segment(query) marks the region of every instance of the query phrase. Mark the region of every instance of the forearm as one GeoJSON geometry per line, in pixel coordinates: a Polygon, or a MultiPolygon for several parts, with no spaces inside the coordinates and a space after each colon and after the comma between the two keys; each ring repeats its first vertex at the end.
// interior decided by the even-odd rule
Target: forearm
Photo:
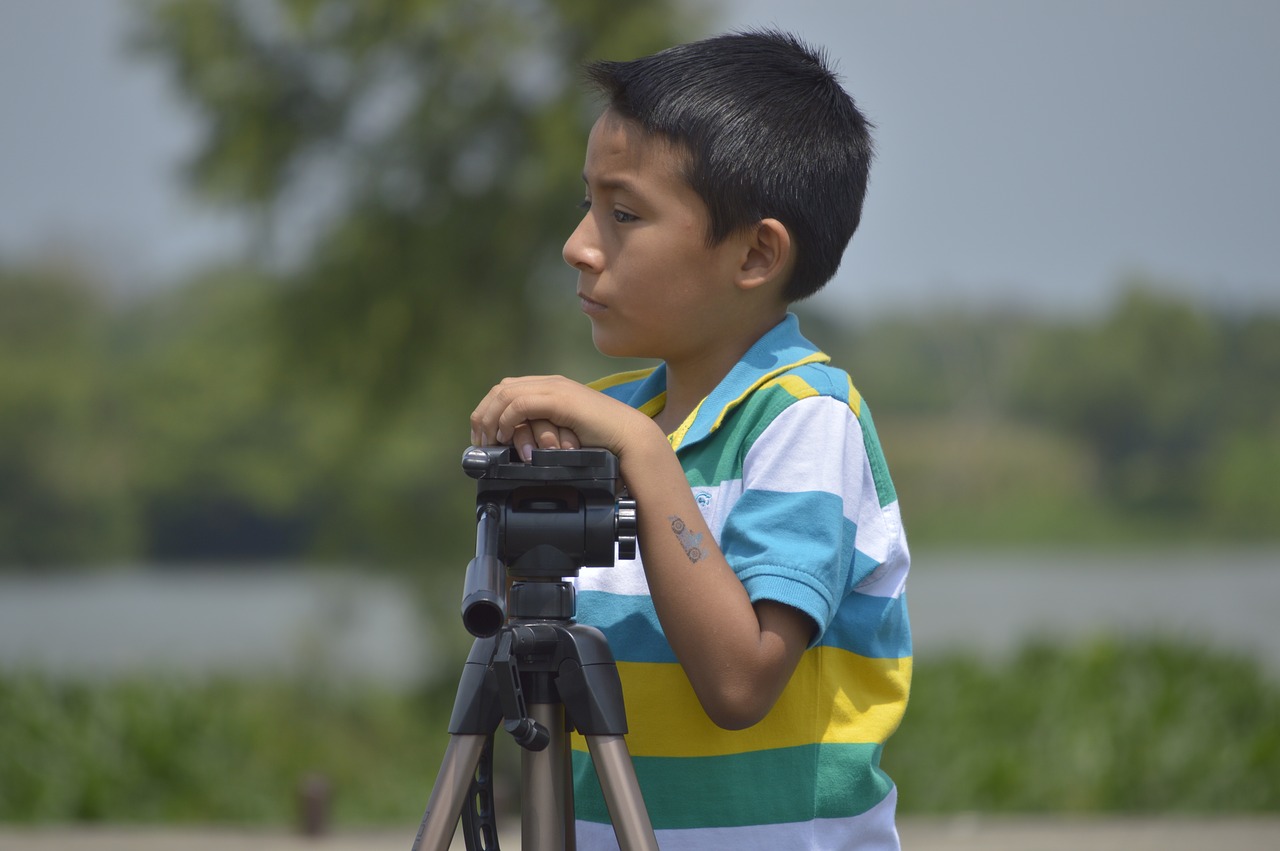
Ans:
{"type": "Polygon", "coordinates": [[[662,628],[706,712],[719,726],[741,728],[755,723],[770,709],[795,668],[796,643],[763,622],[743,586],[727,562],[695,502],[681,466],[656,425],[651,433],[631,442],[621,459],[623,475],[638,507],[640,549],[651,596],[662,628]]]}

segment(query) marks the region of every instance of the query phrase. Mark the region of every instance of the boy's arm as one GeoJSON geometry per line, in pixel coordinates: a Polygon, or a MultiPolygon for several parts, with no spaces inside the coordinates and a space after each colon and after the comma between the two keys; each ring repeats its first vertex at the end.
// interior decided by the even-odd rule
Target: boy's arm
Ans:
{"type": "MultiPolygon", "coordinates": [[[[649,588],[662,628],[708,716],[720,727],[739,730],[762,720],[783,691],[811,637],[813,625],[808,616],[784,604],[765,601],[755,605],[725,559],[697,507],[680,464],[660,428],[640,411],[560,376],[509,379],[492,389],[470,417],[473,442],[509,444],[524,424],[547,421],[585,445],[606,447],[618,456],[623,477],[639,508],[639,541],[649,588]]],[[[553,429],[543,427],[538,445],[554,449],[553,429]]]]}

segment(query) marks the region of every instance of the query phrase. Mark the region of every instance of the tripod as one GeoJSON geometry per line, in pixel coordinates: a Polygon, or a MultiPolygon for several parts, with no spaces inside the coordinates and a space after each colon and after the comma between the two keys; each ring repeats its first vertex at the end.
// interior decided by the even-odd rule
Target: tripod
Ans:
{"type": "Polygon", "coordinates": [[[461,815],[468,850],[499,849],[487,765],[494,731],[501,723],[521,747],[522,847],[526,851],[571,851],[576,847],[568,730],[575,729],[585,736],[621,851],[658,851],[624,737],[627,729],[620,679],[605,637],[598,629],[574,622],[575,588],[565,577],[576,574],[581,563],[601,563],[604,526],[609,526],[607,564],[612,566],[615,537],[621,551],[634,553],[634,503],[613,499],[617,459],[602,450],[536,450],[530,466],[514,463],[509,449],[471,448],[464,457],[463,468],[479,481],[476,558],[468,566],[463,603],[463,623],[477,637],[464,665],[449,725],[450,739],[412,850],[446,851],[461,815]],[[504,606],[500,592],[504,563],[513,580],[504,606]],[[602,523],[605,492],[611,521],[602,523]]]}

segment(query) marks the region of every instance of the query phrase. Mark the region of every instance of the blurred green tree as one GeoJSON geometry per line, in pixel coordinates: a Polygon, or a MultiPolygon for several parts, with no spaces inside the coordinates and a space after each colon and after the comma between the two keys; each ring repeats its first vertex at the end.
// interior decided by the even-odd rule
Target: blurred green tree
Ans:
{"type": "Polygon", "coordinates": [[[121,557],[136,546],[134,506],[121,496],[119,485],[127,470],[115,426],[120,408],[112,391],[113,375],[101,356],[110,327],[105,307],[84,279],[70,270],[32,269],[0,269],[0,564],[21,567],[83,559],[121,557]]]}
{"type": "Polygon", "coordinates": [[[1186,511],[1196,503],[1200,461],[1215,439],[1215,380],[1222,361],[1222,331],[1209,315],[1182,301],[1156,295],[1143,288],[1133,288],[1104,322],[1089,328],[1073,327],[1048,336],[1029,364],[1024,399],[1029,409],[1043,414],[1086,441],[1096,452],[1107,488],[1127,504],[1159,510],[1186,511]]]}
{"type": "Polygon", "coordinates": [[[1017,397],[1019,409],[1084,441],[1095,453],[1105,491],[1118,505],[1170,519],[1205,521],[1215,515],[1240,529],[1253,528],[1268,511],[1254,497],[1269,490],[1260,482],[1273,476],[1280,453],[1280,354],[1275,316],[1236,317],[1212,313],[1187,302],[1135,285],[1103,322],[1046,328],[1026,363],[1017,397]]]}
{"type": "MultiPolygon", "coordinates": [[[[545,305],[559,292],[567,309],[573,292],[558,253],[575,220],[585,135],[595,112],[580,82],[580,65],[590,57],[629,57],[665,47],[688,36],[697,24],[696,7],[673,0],[641,0],[621,5],[572,0],[482,3],[445,0],[272,0],[268,2],[164,0],[148,4],[139,44],[170,67],[180,90],[199,115],[203,135],[188,170],[193,188],[206,199],[244,211],[257,225],[256,256],[280,278],[279,309],[287,368],[293,375],[351,392],[363,411],[381,415],[423,397],[452,419],[494,379],[553,360],[563,337],[545,305]]],[[[453,422],[452,434],[465,435],[463,423],[453,422]]]]}
{"type": "MultiPolygon", "coordinates": [[[[471,408],[488,386],[509,373],[564,370],[590,338],[562,332],[575,315],[571,274],[558,256],[576,220],[586,133],[598,110],[581,83],[580,66],[589,58],[620,58],[651,52],[691,37],[702,23],[701,6],[670,0],[646,0],[620,5],[571,0],[484,3],[455,0],[158,0],[144,4],[136,43],[143,54],[166,65],[201,129],[186,177],[199,198],[242,213],[255,232],[248,260],[266,297],[263,332],[273,364],[261,402],[292,408],[258,423],[249,443],[209,438],[198,445],[221,447],[201,468],[203,480],[217,484],[197,505],[175,480],[159,484],[156,519],[181,541],[191,541],[204,517],[231,521],[234,505],[256,504],[279,544],[301,534],[323,555],[412,554],[470,547],[468,485],[458,466],[471,408]],[[307,449],[282,449],[281,433],[293,434],[307,449]],[[280,465],[313,466],[290,478],[280,465]]],[[[213,423],[251,400],[241,391],[204,407],[213,423]]]]}

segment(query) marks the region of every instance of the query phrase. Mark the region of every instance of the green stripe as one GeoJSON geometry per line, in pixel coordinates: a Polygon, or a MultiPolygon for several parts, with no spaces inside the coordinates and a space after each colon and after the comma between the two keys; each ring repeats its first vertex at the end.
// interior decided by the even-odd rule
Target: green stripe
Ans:
{"type": "Polygon", "coordinates": [[[890,477],[886,460],[869,408],[864,404],[860,415],[864,436],[864,447],[872,471],[881,509],[897,500],[896,490],[890,477]]]}
{"type": "MultiPolygon", "coordinates": [[[[647,809],[655,829],[711,828],[810,821],[816,818],[846,818],[866,812],[882,801],[894,786],[879,767],[881,744],[822,744],[717,757],[689,758],[632,757],[647,809]]],[[[574,750],[573,756],[576,818],[605,824],[610,821],[588,754],[574,750]]]]}
{"type": "Polygon", "coordinates": [[[777,416],[797,400],[781,386],[769,385],[758,390],[725,420],[716,432],[703,441],[687,446],[678,453],[691,487],[717,485],[728,480],[742,479],[742,461],[756,439],[777,416]]]}

